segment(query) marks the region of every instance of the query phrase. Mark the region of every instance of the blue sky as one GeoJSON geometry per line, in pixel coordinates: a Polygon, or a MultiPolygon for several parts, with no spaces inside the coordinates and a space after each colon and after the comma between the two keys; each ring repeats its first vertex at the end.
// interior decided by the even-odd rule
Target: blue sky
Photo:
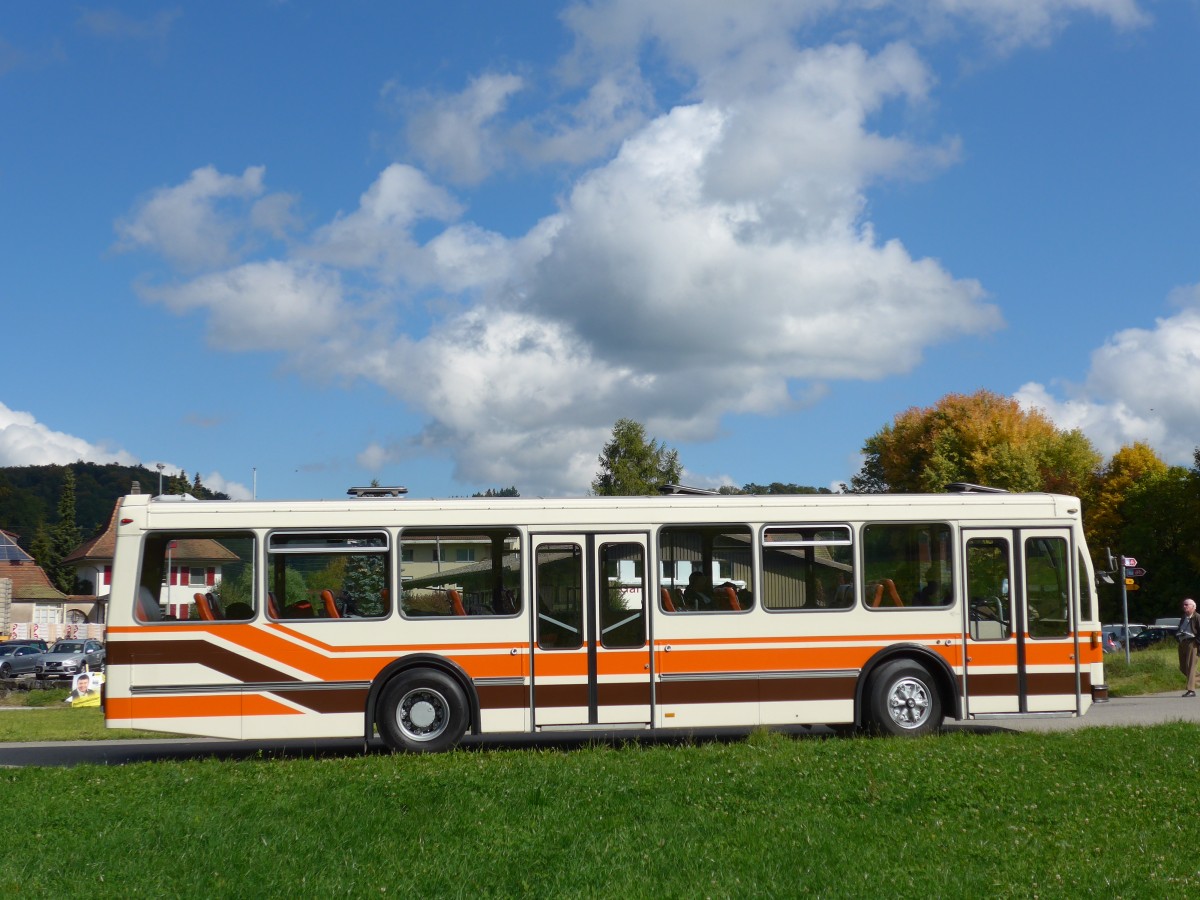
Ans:
{"type": "Polygon", "coordinates": [[[1145,440],[1171,463],[1188,464],[1200,439],[1199,4],[1126,0],[818,0],[374,3],[250,2],[4,5],[0,10],[0,296],[0,466],[111,460],[181,468],[236,496],[330,498],[373,478],[431,497],[516,485],[524,495],[584,494],[615,419],[631,416],[680,453],[689,484],[787,481],[826,487],[853,476],[864,440],[905,409],[984,387],[1042,409],[1064,428],[1081,427],[1103,453],[1145,440]]]}

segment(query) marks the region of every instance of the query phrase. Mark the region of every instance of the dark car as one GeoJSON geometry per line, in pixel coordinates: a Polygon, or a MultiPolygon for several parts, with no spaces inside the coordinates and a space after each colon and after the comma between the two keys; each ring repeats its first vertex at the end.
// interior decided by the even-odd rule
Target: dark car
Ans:
{"type": "Polygon", "coordinates": [[[84,670],[98,670],[103,667],[105,660],[105,647],[98,640],[88,639],[84,640],[58,640],[48,653],[40,654],[36,667],[36,672],[39,678],[71,677],[84,670]]]}
{"type": "Polygon", "coordinates": [[[10,638],[0,646],[21,645],[26,645],[33,646],[40,652],[46,652],[50,649],[48,644],[44,639],[24,638],[10,638]]]}
{"type": "Polygon", "coordinates": [[[7,642],[0,645],[0,678],[10,678],[22,674],[32,673],[36,671],[36,666],[42,655],[40,651],[36,646],[15,642],[7,642]]]}
{"type": "Polygon", "coordinates": [[[1176,630],[1157,626],[1151,626],[1130,637],[1129,645],[1131,650],[1146,649],[1159,644],[1165,640],[1174,638],[1176,630]]]}

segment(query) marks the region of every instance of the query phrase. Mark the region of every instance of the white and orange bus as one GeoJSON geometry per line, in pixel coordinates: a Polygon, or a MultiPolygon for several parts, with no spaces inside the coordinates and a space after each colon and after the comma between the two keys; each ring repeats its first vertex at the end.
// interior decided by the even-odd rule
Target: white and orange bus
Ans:
{"type": "Polygon", "coordinates": [[[1013,494],[961,486],[956,492],[934,495],[709,496],[689,492],[637,498],[278,501],[213,501],[129,495],[119,511],[109,616],[105,713],[108,726],[217,737],[273,739],[378,736],[397,750],[442,750],[470,733],[487,735],[801,725],[864,726],[892,734],[925,734],[944,721],[1034,714],[1079,716],[1106,694],[1094,584],[1077,498],[1047,494],[1013,494]],[[166,604],[164,597],[188,582],[179,560],[204,562],[190,608],[166,604]]]}

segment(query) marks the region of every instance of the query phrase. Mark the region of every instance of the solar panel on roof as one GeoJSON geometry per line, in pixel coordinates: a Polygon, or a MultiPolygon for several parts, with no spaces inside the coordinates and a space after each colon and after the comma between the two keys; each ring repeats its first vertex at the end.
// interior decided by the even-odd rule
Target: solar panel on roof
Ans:
{"type": "Polygon", "coordinates": [[[24,551],[9,538],[5,534],[0,534],[0,561],[32,561],[32,557],[24,551]]]}

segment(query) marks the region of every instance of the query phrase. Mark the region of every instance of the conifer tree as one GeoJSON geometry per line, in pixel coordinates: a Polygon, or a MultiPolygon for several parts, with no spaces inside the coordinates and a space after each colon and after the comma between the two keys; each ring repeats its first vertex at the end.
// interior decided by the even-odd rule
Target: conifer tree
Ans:
{"type": "Polygon", "coordinates": [[[76,521],[76,483],[74,471],[66,466],[57,511],[57,522],[49,531],[50,559],[43,566],[51,580],[57,588],[65,593],[72,593],[75,582],[75,571],[62,565],[62,560],[82,542],[82,533],[76,521]]]}
{"type": "Polygon", "coordinates": [[[607,443],[598,459],[601,467],[591,485],[594,494],[605,496],[634,496],[655,494],[661,486],[678,482],[682,471],[676,450],[647,437],[643,424],[623,417],[614,424],[612,440],[607,443]]]}

